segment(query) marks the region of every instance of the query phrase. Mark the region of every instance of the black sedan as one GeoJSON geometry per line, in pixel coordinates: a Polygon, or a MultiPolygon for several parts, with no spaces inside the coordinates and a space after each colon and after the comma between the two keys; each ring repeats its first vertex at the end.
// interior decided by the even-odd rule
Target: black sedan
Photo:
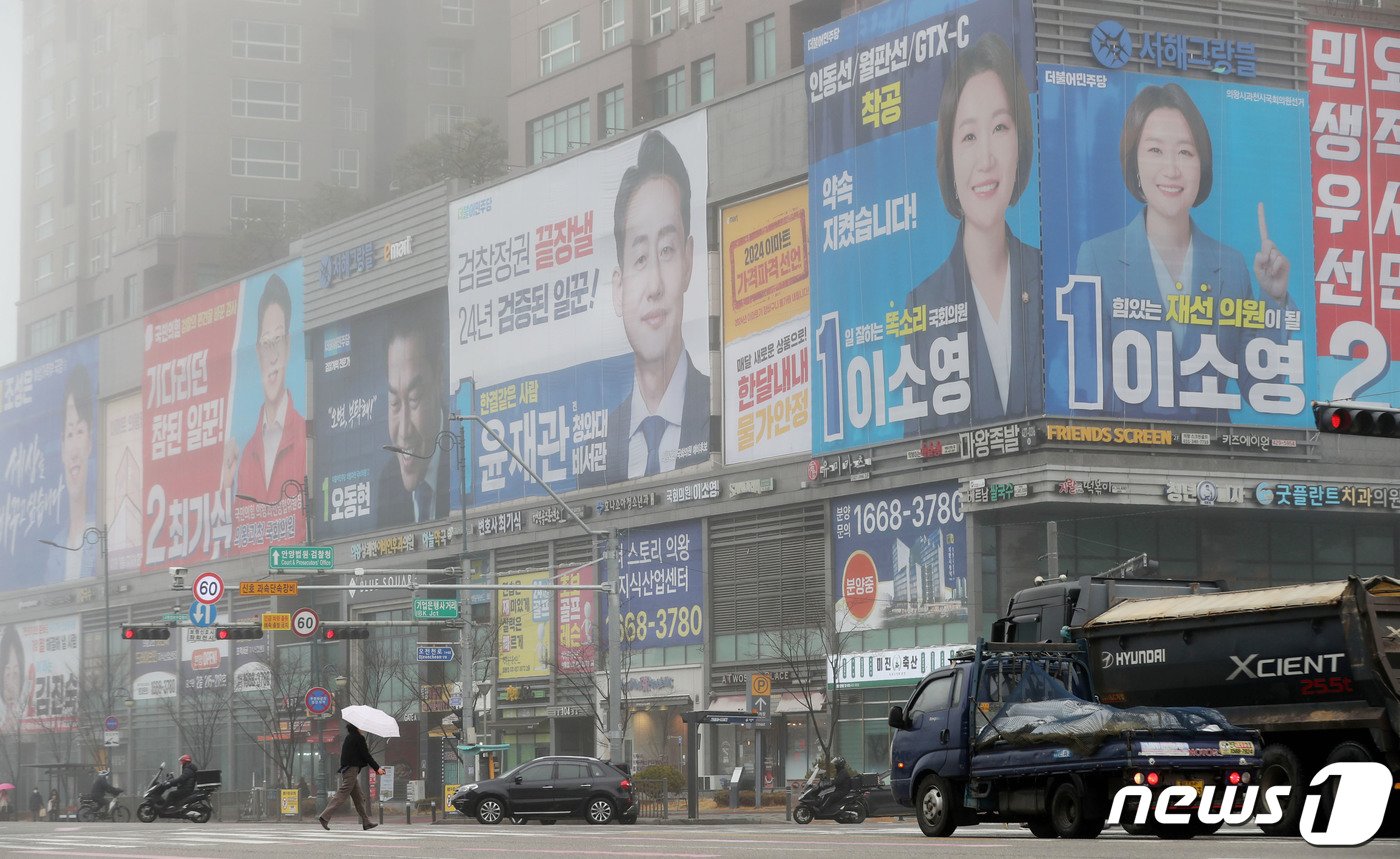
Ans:
{"type": "Polygon", "coordinates": [[[548,823],[563,817],[578,816],[598,826],[616,820],[628,824],[636,822],[638,810],[631,778],[610,763],[596,758],[576,756],[551,756],[539,758],[519,766],[498,778],[462,785],[450,799],[452,806],[463,815],[474,815],[481,824],[495,825],[507,818],[521,823],[533,818],[548,823]]]}

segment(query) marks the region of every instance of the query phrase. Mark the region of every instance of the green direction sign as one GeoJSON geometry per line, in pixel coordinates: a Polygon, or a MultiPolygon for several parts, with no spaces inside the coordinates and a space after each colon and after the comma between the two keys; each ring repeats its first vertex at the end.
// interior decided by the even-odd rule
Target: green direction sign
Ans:
{"type": "Polygon", "coordinates": [[[181,613],[172,612],[166,613],[161,618],[162,622],[178,622],[186,618],[188,616],[181,613]]]}
{"type": "Polygon", "coordinates": [[[334,547],[300,546],[269,547],[267,565],[270,569],[317,570],[334,568],[334,547]]]}
{"type": "Polygon", "coordinates": [[[457,619],[459,615],[459,600],[453,599],[414,598],[413,603],[414,618],[418,620],[437,619],[457,619]]]}

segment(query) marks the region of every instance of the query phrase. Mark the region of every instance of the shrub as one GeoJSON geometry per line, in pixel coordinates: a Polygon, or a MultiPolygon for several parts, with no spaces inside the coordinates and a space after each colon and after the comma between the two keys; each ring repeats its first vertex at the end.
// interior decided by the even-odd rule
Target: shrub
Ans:
{"type": "Polygon", "coordinates": [[[677,767],[665,764],[654,764],[637,771],[633,776],[633,781],[640,788],[644,782],[664,782],[664,789],[671,793],[677,793],[685,790],[685,776],[677,767]]]}

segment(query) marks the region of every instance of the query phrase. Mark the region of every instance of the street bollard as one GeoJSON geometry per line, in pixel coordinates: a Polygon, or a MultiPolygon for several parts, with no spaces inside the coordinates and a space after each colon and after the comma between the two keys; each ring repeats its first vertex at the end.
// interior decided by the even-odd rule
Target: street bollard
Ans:
{"type": "Polygon", "coordinates": [[[785,821],[791,821],[793,813],[793,791],[791,785],[785,788],[786,797],[785,802],[785,821]]]}
{"type": "Polygon", "coordinates": [[[406,824],[411,825],[411,803],[405,801],[405,810],[406,824]]]}
{"type": "Polygon", "coordinates": [[[437,818],[437,808],[435,800],[431,802],[431,822],[436,824],[437,818]]]}
{"type": "Polygon", "coordinates": [[[381,826],[384,821],[384,807],[381,801],[378,808],[378,815],[379,819],[378,822],[381,826]]]}

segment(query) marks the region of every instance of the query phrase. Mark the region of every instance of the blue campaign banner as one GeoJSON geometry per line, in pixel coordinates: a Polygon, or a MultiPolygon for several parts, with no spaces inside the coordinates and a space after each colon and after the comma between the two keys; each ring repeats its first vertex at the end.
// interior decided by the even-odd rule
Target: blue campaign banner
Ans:
{"type": "Polygon", "coordinates": [[[988,0],[961,4],[892,0],[805,35],[809,115],[813,452],[819,454],[1039,414],[1043,403],[1041,283],[1033,17],[1030,3],[988,0]]]}
{"type": "Polygon", "coordinates": [[[7,465],[0,474],[0,592],[91,577],[95,575],[99,553],[97,540],[85,540],[85,530],[100,526],[96,498],[97,472],[97,343],[90,338],[0,370],[0,456],[7,465]]]}
{"type": "Polygon", "coordinates": [[[1040,66],[1046,378],[1046,412],[1060,415],[1223,424],[1305,426],[1311,423],[1309,404],[1316,388],[1308,104],[1304,93],[1245,85],[1233,80],[1207,80],[1047,65],[1040,66]]]}
{"type": "Polygon", "coordinates": [[[456,432],[448,419],[452,409],[446,371],[446,297],[437,291],[336,323],[316,331],[311,339],[313,388],[317,407],[317,444],[312,483],[316,486],[315,531],[318,540],[347,536],[382,528],[413,526],[449,517],[453,488],[457,484],[456,453],[439,442],[439,432],[456,432]],[[387,444],[406,452],[396,453],[383,449],[387,444]]]}
{"type": "MultiPolygon", "coordinates": [[[[621,552],[619,605],[622,618],[622,641],[628,650],[703,643],[705,639],[703,610],[704,570],[701,543],[701,522],[690,521],[661,527],[628,529],[619,533],[619,547],[621,552]]],[[[604,612],[605,626],[613,620],[604,612]]]]}
{"type": "Polygon", "coordinates": [[[968,613],[966,527],[957,480],[845,498],[832,503],[834,626],[839,632],[925,624],[965,621],[968,613]]]}

